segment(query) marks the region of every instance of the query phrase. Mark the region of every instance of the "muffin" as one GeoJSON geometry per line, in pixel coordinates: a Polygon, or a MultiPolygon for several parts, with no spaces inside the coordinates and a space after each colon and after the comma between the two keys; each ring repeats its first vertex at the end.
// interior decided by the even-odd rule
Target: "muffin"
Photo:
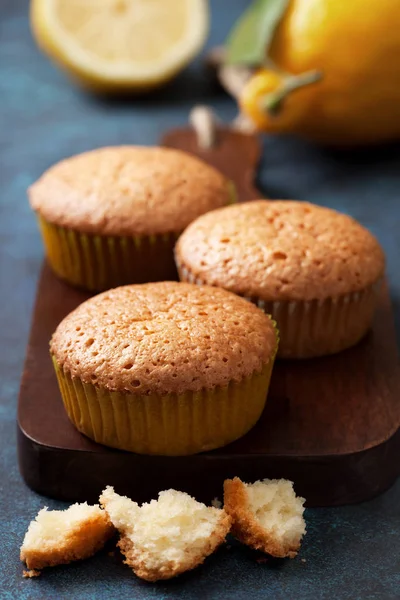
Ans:
{"type": "Polygon", "coordinates": [[[336,353],[354,345],[365,335],[371,324],[385,268],[384,253],[373,235],[352,218],[332,210],[304,202],[260,200],[217,210],[199,218],[188,227],[178,241],[175,254],[181,280],[222,287],[251,300],[276,320],[280,334],[279,356],[295,358],[314,357],[336,353]]]}
{"type": "Polygon", "coordinates": [[[82,304],[61,322],[51,340],[50,349],[61,393],[68,416],[77,429],[95,441],[109,446],[144,454],[184,455],[220,447],[242,436],[256,423],[264,408],[277,346],[277,335],[274,324],[265,313],[243,299],[222,289],[175,282],[162,282],[120,287],[93,297],[82,304]]]}
{"type": "Polygon", "coordinates": [[[140,283],[177,277],[173,256],[173,249],[177,237],[192,220],[206,212],[230,203],[233,197],[232,184],[220,173],[196,158],[180,151],[163,148],[124,146],[104,148],[78,155],[63,161],[50,168],[28,191],[31,205],[37,215],[49,263],[57,275],[71,284],[90,290],[97,291],[128,283],[140,283]]]}

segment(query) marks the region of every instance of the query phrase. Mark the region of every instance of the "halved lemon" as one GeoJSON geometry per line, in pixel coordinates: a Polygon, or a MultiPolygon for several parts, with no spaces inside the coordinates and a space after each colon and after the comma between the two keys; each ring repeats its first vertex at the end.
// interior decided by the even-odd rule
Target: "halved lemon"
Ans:
{"type": "Polygon", "coordinates": [[[31,0],[31,23],[34,36],[38,44],[46,54],[83,85],[106,92],[129,90],[143,91],[160,85],[174,76],[199,52],[207,36],[209,19],[207,0],[31,0]]]}

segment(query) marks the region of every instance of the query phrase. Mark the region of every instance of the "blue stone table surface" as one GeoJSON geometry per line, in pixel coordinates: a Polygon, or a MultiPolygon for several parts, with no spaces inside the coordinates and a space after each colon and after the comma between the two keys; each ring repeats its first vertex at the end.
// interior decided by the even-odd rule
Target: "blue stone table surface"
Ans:
{"type": "MultiPolygon", "coordinates": [[[[234,102],[209,82],[198,60],[172,84],[159,93],[133,100],[99,100],[78,91],[38,52],[30,36],[28,20],[28,2],[23,0],[0,0],[0,243],[0,338],[0,599],[175,599],[289,599],[386,600],[400,598],[400,481],[380,497],[359,505],[339,508],[306,510],[308,531],[298,559],[257,562],[257,555],[234,542],[219,551],[200,568],[175,580],[153,584],[142,582],[123,564],[118,554],[109,557],[110,547],[87,562],[51,569],[34,579],[23,579],[18,550],[28,523],[41,507],[62,508],[63,503],[43,498],[28,489],[20,478],[17,463],[15,425],[17,397],[37,280],[43,252],[34,217],[28,206],[25,189],[51,164],[69,155],[100,146],[118,144],[154,144],[165,129],[185,123],[191,106],[198,102],[210,104],[225,121],[235,115],[234,102]]],[[[351,214],[372,230],[386,249],[398,339],[400,330],[400,145],[349,152],[327,151],[298,140],[267,137],[257,184],[272,197],[307,199],[351,214]]],[[[212,4],[212,27],[208,46],[220,43],[247,1],[215,0],[212,4]]]]}

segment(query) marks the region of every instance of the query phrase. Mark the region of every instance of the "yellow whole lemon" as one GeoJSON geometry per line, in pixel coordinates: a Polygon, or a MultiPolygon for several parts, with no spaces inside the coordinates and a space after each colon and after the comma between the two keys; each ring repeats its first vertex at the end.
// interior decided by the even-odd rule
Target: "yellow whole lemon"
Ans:
{"type": "Polygon", "coordinates": [[[249,81],[243,90],[240,99],[241,108],[261,130],[273,133],[293,133],[329,144],[348,145],[376,143],[400,138],[400,0],[290,0],[280,21],[275,28],[269,49],[269,57],[278,69],[262,68],[249,81]],[[304,80],[287,76],[303,74],[304,80]],[[315,71],[321,72],[321,80],[315,75],[315,71]]]}

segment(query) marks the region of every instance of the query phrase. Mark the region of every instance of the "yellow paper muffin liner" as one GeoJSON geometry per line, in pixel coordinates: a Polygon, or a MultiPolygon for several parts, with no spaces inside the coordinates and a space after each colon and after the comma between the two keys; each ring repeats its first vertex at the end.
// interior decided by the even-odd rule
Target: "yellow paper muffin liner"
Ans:
{"type": "Polygon", "coordinates": [[[235,183],[231,180],[228,180],[228,188],[229,198],[228,205],[236,204],[239,200],[237,191],[235,183]]]}
{"type": "Polygon", "coordinates": [[[73,378],[60,367],[53,355],[52,358],[65,408],[69,418],[79,431],[95,441],[104,445],[143,454],[172,455],[188,455],[221,447],[239,438],[249,431],[259,419],[265,404],[275,357],[274,355],[261,371],[239,382],[232,381],[226,386],[179,394],[153,395],[138,395],[127,392],[123,393],[108,390],[83,382],[78,378],[73,378]]]}
{"type": "Polygon", "coordinates": [[[176,269],[173,256],[173,250],[178,234],[172,233],[144,236],[103,236],[80,233],[72,229],[56,226],[39,216],[38,220],[44,243],[49,264],[57,276],[71,284],[92,291],[100,291],[121,285],[171,279],[176,279],[176,269]]]}
{"type": "MultiPolygon", "coordinates": [[[[381,279],[370,286],[360,291],[321,300],[301,301],[266,301],[256,297],[244,297],[255,304],[275,320],[279,330],[280,340],[278,354],[278,358],[309,358],[333,354],[346,349],[358,343],[366,334],[371,326],[382,283],[381,279]]],[[[202,279],[194,275],[186,266],[177,264],[180,280],[202,285],[207,284],[202,279]]]]}

